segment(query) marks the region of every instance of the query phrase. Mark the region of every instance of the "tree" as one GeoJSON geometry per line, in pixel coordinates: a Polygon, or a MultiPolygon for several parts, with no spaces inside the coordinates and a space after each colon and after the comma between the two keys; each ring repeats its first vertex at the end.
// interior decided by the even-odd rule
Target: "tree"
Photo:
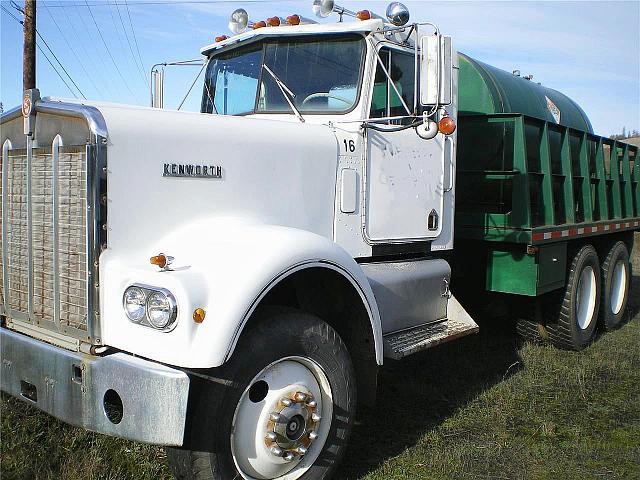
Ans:
{"type": "Polygon", "coordinates": [[[627,133],[626,127],[623,127],[622,132],[621,134],[614,134],[610,136],[610,138],[615,140],[619,140],[636,137],[640,136],[640,132],[637,130],[632,130],[628,132],[627,133]]]}

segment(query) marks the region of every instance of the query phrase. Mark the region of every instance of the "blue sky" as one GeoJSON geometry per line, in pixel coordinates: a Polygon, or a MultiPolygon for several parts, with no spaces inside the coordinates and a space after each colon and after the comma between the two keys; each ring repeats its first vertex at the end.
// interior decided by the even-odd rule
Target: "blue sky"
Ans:
{"type": "MultiPolygon", "coordinates": [[[[436,22],[443,32],[453,35],[456,48],[478,59],[509,71],[518,69],[524,74],[534,74],[534,80],[565,93],[579,103],[590,117],[596,133],[607,135],[620,132],[623,127],[640,130],[640,2],[551,1],[533,2],[509,1],[450,1],[405,1],[411,12],[411,19],[436,22]]],[[[150,102],[147,83],[151,65],[158,62],[199,58],[199,47],[210,43],[217,34],[228,34],[227,20],[231,11],[239,7],[247,9],[252,20],[259,20],[274,15],[285,16],[294,12],[311,17],[311,1],[229,1],[127,0],[87,0],[88,8],[84,0],[38,0],[38,30],[79,87],[89,99],[146,105],[150,102]],[[138,59],[138,48],[143,66],[138,59]]],[[[20,104],[22,85],[22,27],[3,10],[0,14],[0,98],[6,110],[20,104]]],[[[199,69],[194,67],[168,67],[165,78],[165,108],[177,108],[199,69]]],[[[37,83],[43,95],[70,97],[71,93],[38,51],[37,83]]],[[[342,5],[353,10],[368,8],[383,15],[388,1],[337,1],[342,5]]],[[[201,91],[198,83],[182,109],[198,111],[201,91]]],[[[9,0],[0,0],[3,6],[21,19],[9,0]]]]}

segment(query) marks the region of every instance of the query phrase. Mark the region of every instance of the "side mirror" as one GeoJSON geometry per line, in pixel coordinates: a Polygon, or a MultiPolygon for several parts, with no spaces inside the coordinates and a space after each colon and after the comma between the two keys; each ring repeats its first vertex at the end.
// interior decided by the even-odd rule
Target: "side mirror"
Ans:
{"type": "Polygon", "coordinates": [[[452,101],[452,45],[450,36],[427,35],[420,38],[420,93],[421,103],[423,106],[440,105],[449,105],[452,101]]]}

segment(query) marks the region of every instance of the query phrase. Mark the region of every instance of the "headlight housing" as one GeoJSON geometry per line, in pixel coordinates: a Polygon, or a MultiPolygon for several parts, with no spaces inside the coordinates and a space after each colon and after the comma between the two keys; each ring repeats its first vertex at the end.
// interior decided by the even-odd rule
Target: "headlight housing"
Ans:
{"type": "Polygon", "coordinates": [[[141,288],[131,286],[125,292],[123,298],[123,307],[128,318],[133,322],[138,323],[145,317],[146,311],[146,295],[141,288]]]}
{"type": "Polygon", "coordinates": [[[127,316],[132,322],[166,332],[172,330],[175,326],[177,318],[177,304],[175,298],[171,292],[164,288],[154,287],[147,285],[135,284],[128,287],[125,291],[123,297],[123,307],[127,316]]]}

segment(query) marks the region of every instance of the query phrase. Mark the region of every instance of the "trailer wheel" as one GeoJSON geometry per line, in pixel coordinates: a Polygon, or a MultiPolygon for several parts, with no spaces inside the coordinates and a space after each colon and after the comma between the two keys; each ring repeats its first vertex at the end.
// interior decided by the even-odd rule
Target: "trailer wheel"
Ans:
{"type": "Polygon", "coordinates": [[[618,240],[609,251],[602,265],[602,296],[603,300],[600,309],[600,318],[606,330],[613,330],[620,326],[624,318],[629,293],[631,274],[629,260],[629,253],[624,242],[618,240]]]}
{"type": "Polygon", "coordinates": [[[518,318],[516,321],[516,331],[523,340],[536,344],[541,344],[545,343],[545,338],[548,336],[544,325],[532,320],[523,318],[518,318]]]}
{"type": "Polygon", "coordinates": [[[315,316],[293,310],[278,310],[270,314],[255,328],[243,335],[229,363],[215,371],[215,379],[225,378],[234,385],[224,389],[217,400],[205,393],[200,395],[193,410],[195,415],[192,428],[191,450],[167,449],[169,463],[177,479],[194,480],[251,479],[275,479],[288,480],[329,478],[344,454],[355,415],[356,397],[355,381],[350,357],[345,345],[333,328],[315,316]]]}
{"type": "Polygon", "coordinates": [[[546,328],[552,343],[559,348],[573,350],[583,350],[592,340],[597,322],[600,300],[600,268],[598,256],[593,246],[586,245],[579,249],[573,258],[569,272],[566,287],[558,305],[558,313],[556,319],[547,323],[546,328]]]}

